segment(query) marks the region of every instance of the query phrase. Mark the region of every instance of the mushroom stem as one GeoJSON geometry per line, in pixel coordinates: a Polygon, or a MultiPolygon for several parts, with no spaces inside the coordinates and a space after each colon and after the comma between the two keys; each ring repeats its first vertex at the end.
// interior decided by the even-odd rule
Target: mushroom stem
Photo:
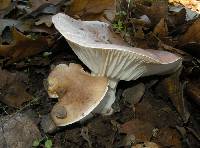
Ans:
{"type": "Polygon", "coordinates": [[[116,90],[117,85],[119,81],[117,80],[109,80],[109,86],[107,91],[106,94],[103,99],[97,107],[93,112],[95,113],[99,113],[103,115],[111,115],[113,112],[112,105],[114,102],[116,98],[115,96],[116,90]]]}

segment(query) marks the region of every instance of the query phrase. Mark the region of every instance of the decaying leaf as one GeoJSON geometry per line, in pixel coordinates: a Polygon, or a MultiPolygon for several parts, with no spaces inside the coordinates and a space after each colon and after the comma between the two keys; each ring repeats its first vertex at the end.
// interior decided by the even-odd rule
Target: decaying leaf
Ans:
{"type": "Polygon", "coordinates": [[[170,11],[168,18],[169,25],[175,27],[176,25],[180,25],[184,23],[186,19],[186,9],[182,7],[181,8],[177,7],[169,7],[169,11],[170,11]]]}
{"type": "Polygon", "coordinates": [[[200,12],[200,4],[199,0],[169,0],[170,3],[175,3],[173,4],[180,5],[181,4],[188,8],[192,9],[193,11],[200,12]]]}
{"type": "Polygon", "coordinates": [[[143,94],[144,96],[145,90],[145,85],[142,83],[140,83],[136,85],[125,90],[124,91],[122,95],[124,98],[124,100],[128,102],[129,104],[134,105],[138,104],[142,98],[143,94]]]}
{"type": "Polygon", "coordinates": [[[193,42],[200,43],[200,19],[197,19],[188,29],[184,35],[180,37],[180,45],[184,45],[188,43],[193,42]]]}
{"type": "Polygon", "coordinates": [[[72,15],[77,15],[84,19],[88,19],[86,20],[93,19],[97,19],[104,15],[105,15],[106,19],[111,20],[113,20],[115,16],[116,6],[115,0],[74,0],[71,5],[69,10],[69,14],[72,15]]]}
{"type": "MultiPolygon", "coordinates": [[[[178,123],[179,125],[179,120],[177,120],[179,116],[178,115],[178,114],[169,107],[164,100],[165,99],[158,99],[150,93],[147,90],[143,97],[142,101],[135,106],[136,118],[140,120],[152,123],[155,127],[160,128],[167,126],[176,126],[178,123]]],[[[156,92],[155,94],[157,94],[156,92]]]]}
{"type": "Polygon", "coordinates": [[[177,72],[166,78],[162,81],[161,81],[159,86],[157,87],[161,87],[160,92],[163,93],[163,96],[168,96],[171,100],[173,104],[176,108],[180,115],[184,121],[185,122],[187,122],[190,116],[190,115],[187,108],[185,97],[183,95],[183,91],[184,87],[182,83],[181,85],[180,79],[180,75],[182,70],[182,68],[177,71],[177,72]]]}
{"type": "Polygon", "coordinates": [[[0,0],[0,11],[9,7],[11,3],[11,0],[0,0]]]}
{"type": "Polygon", "coordinates": [[[156,138],[152,141],[157,143],[159,144],[163,147],[169,147],[182,148],[181,140],[181,136],[180,135],[176,129],[168,128],[161,128],[158,133],[156,137],[156,138]]]}
{"type": "Polygon", "coordinates": [[[44,24],[48,27],[51,27],[52,26],[52,22],[51,19],[52,15],[43,15],[45,16],[40,16],[38,21],[35,22],[35,25],[39,25],[44,24]]]}
{"type": "Polygon", "coordinates": [[[23,148],[32,147],[34,140],[38,139],[38,140],[42,139],[41,133],[40,132],[37,126],[34,122],[32,118],[25,113],[22,114],[18,113],[10,116],[5,116],[5,118],[1,118],[0,127],[0,134],[2,138],[0,138],[0,142],[1,148],[7,148],[5,147],[16,148],[23,148]]]}
{"type": "Polygon", "coordinates": [[[157,34],[157,36],[162,38],[163,37],[169,36],[168,35],[168,29],[167,24],[164,18],[162,18],[159,23],[155,26],[154,31],[153,31],[156,36],[157,34]]]}
{"type": "Polygon", "coordinates": [[[11,73],[5,70],[0,69],[0,100],[9,106],[15,107],[16,108],[20,107],[23,103],[28,101],[32,99],[32,96],[28,93],[26,91],[26,86],[23,81],[27,80],[26,79],[23,74],[17,73],[11,73]]]}
{"type": "Polygon", "coordinates": [[[135,136],[137,142],[140,142],[149,141],[151,138],[154,127],[151,123],[136,119],[129,121],[125,123],[122,126],[121,124],[120,131],[121,133],[125,133],[129,135],[132,134],[135,136]]]}
{"type": "Polygon", "coordinates": [[[145,5],[139,4],[136,5],[137,9],[141,12],[147,15],[150,19],[152,23],[153,24],[157,24],[160,20],[161,18],[165,18],[168,14],[168,4],[167,0],[159,0],[157,1],[152,1],[151,0],[152,4],[150,7],[145,5]]]}
{"type": "Polygon", "coordinates": [[[10,27],[14,27],[18,29],[23,32],[26,31],[30,30],[32,23],[31,21],[23,21],[23,22],[18,20],[10,19],[0,19],[0,36],[4,30],[7,26],[10,27]]]}
{"type": "Polygon", "coordinates": [[[28,37],[23,34],[15,29],[12,29],[13,42],[9,45],[0,45],[0,56],[2,56],[6,57],[10,59],[10,61],[16,61],[24,58],[30,56],[40,53],[40,52],[46,50],[44,49],[48,47],[48,44],[47,37],[40,37],[36,39],[35,40],[28,37]]]}
{"type": "Polygon", "coordinates": [[[195,81],[191,82],[190,81],[187,85],[186,90],[186,92],[189,97],[189,99],[191,99],[195,101],[199,106],[200,104],[200,83],[198,80],[197,82],[195,81]]]}
{"type": "Polygon", "coordinates": [[[131,147],[132,148],[145,148],[143,147],[150,148],[160,148],[160,146],[153,142],[150,142],[146,141],[146,142],[139,144],[136,145],[131,147]]]}
{"type": "Polygon", "coordinates": [[[29,0],[31,5],[31,10],[34,11],[40,7],[41,6],[45,4],[51,4],[55,5],[61,2],[63,0],[29,0]]]}

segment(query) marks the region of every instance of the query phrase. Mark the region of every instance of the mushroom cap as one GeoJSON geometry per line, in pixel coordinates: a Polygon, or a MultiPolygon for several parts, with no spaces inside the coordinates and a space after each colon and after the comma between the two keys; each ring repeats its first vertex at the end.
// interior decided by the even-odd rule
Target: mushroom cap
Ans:
{"type": "Polygon", "coordinates": [[[64,64],[60,64],[55,67],[49,75],[48,80],[48,92],[51,98],[57,96],[58,98],[58,102],[54,106],[51,112],[51,116],[53,120],[57,126],[63,126],[68,125],[80,120],[86,116],[98,105],[105,95],[107,91],[108,87],[108,81],[106,77],[91,76],[89,73],[85,72],[81,66],[77,64],[72,64],[72,62],[69,66],[64,64]]]}
{"type": "Polygon", "coordinates": [[[142,49],[129,46],[127,43],[121,41],[111,32],[107,23],[96,21],[84,21],[76,20],[62,13],[58,13],[52,17],[52,21],[56,28],[65,38],[68,42],[72,49],[82,62],[95,74],[99,76],[106,76],[110,79],[119,80],[124,80],[128,81],[137,79],[141,76],[146,76],[156,74],[162,74],[169,73],[180,67],[182,60],[181,58],[171,53],[165,51],[147,50],[142,49]]]}

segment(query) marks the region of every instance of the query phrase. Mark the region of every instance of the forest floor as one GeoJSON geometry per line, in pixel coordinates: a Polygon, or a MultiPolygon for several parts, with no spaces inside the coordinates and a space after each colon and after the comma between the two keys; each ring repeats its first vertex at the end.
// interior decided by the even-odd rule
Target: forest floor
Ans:
{"type": "Polygon", "coordinates": [[[200,18],[198,13],[200,9],[199,1],[190,1],[192,4],[185,3],[181,0],[168,1],[150,0],[136,0],[134,1],[118,0],[116,5],[115,0],[75,0],[71,2],[68,0],[19,0],[15,1],[7,0],[2,0],[0,7],[0,136],[0,148],[14,148],[43,147],[47,148],[86,147],[145,147],[154,148],[159,147],[184,148],[188,147],[195,148],[200,147],[200,45],[200,18]],[[55,127],[49,114],[53,106],[59,100],[49,98],[47,93],[45,84],[52,67],[61,63],[76,63],[80,64],[87,69],[72,50],[65,39],[54,27],[50,17],[60,12],[62,12],[78,19],[87,20],[98,20],[110,23],[114,32],[119,35],[132,46],[147,49],[165,50],[178,55],[183,59],[183,67],[173,74],[161,76],[153,76],[141,78],[135,81],[121,81],[117,87],[116,96],[116,101],[113,105],[114,113],[109,116],[96,115],[92,118],[82,123],[78,122],[64,127],[55,127]]]}

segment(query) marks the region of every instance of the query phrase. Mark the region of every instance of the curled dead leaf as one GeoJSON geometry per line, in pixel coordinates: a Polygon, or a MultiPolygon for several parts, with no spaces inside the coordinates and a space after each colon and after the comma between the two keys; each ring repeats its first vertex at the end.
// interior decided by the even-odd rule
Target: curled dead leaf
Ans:
{"type": "Polygon", "coordinates": [[[26,57],[32,56],[41,52],[45,50],[48,46],[48,44],[47,37],[40,37],[36,39],[35,40],[28,37],[23,34],[15,29],[14,27],[12,30],[13,42],[9,45],[0,45],[0,56],[2,56],[10,59],[11,62],[17,61],[22,59],[26,57]]]}
{"type": "Polygon", "coordinates": [[[74,0],[71,5],[69,9],[69,14],[72,15],[77,15],[84,19],[90,20],[92,19],[96,19],[100,18],[105,15],[105,18],[109,20],[113,20],[115,16],[116,6],[115,0],[74,0]]]}
{"type": "Polygon", "coordinates": [[[164,18],[162,18],[159,23],[155,26],[154,31],[153,31],[156,36],[157,34],[157,36],[162,38],[163,37],[169,36],[168,35],[168,29],[166,21],[164,18]]]}

